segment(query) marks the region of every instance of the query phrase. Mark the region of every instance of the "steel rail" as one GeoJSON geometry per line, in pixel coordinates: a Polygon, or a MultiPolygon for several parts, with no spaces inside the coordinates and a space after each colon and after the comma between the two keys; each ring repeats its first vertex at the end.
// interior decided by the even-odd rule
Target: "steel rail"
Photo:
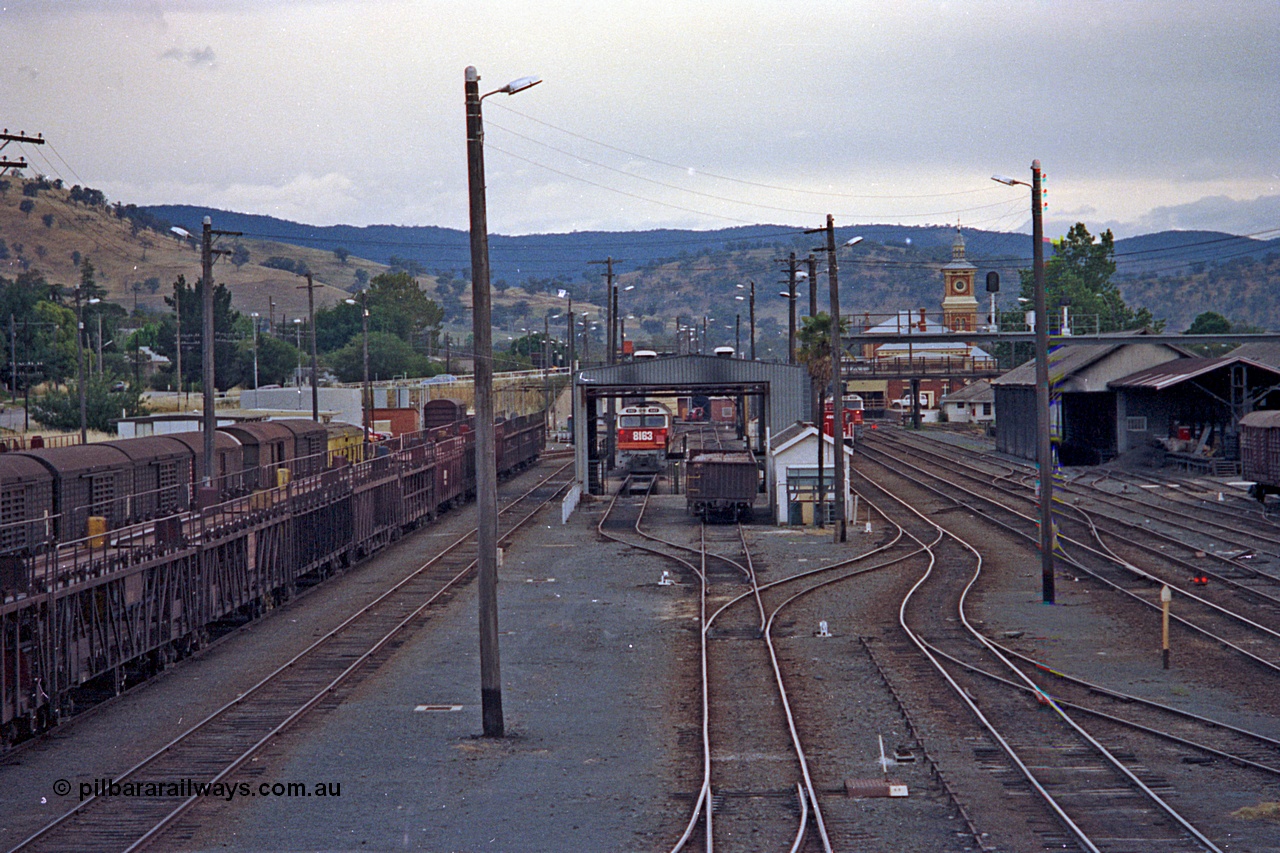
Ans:
{"type": "MultiPolygon", "coordinates": [[[[1012,745],[980,708],[977,703],[947,670],[936,654],[936,647],[909,627],[906,612],[912,598],[931,576],[935,563],[933,549],[946,538],[952,539],[976,557],[975,571],[962,592],[961,603],[981,573],[981,555],[966,542],[926,516],[863,472],[861,476],[936,532],[937,536],[928,546],[931,555],[928,568],[903,599],[899,609],[899,624],[915,645],[980,722],[1051,810],[1085,848],[1093,853],[1103,853],[1100,849],[1025,763],[1012,745]]],[[[1114,765],[1120,764],[1111,753],[1074,723],[1059,709],[1055,709],[1061,718],[1114,765]]],[[[1149,787],[1138,780],[1125,768],[1126,778],[1136,782],[1140,790],[1164,811],[1176,815],[1149,787]]],[[[972,632],[962,608],[960,615],[967,628],[972,632]]],[[[923,544],[923,540],[906,530],[907,535],[923,544]]],[[[1175,818],[1181,825],[1186,821],[1178,814],[1175,818]]],[[[1197,829],[1194,833],[1198,841],[1202,838],[1197,829]]],[[[1209,850],[1218,851],[1210,842],[1209,850]]],[[[978,634],[979,642],[986,640],[978,634]]]]}
{"type": "MultiPolygon", "coordinates": [[[[217,709],[166,744],[112,779],[119,781],[130,777],[190,738],[230,710],[243,704],[258,692],[336,636],[361,617],[368,613],[417,577],[473,538],[474,531],[470,531],[445,547],[441,552],[400,580],[380,595],[238,696],[217,709]]],[[[333,689],[372,654],[444,593],[461,581],[475,565],[474,560],[381,639],[369,650],[284,721],[274,728],[213,779],[211,784],[224,777],[333,689]]],[[[95,794],[78,803],[75,807],[52,821],[12,848],[10,853],[29,847],[86,809],[101,798],[95,794]]],[[[198,799],[194,794],[165,816],[163,820],[125,850],[130,851],[147,842],[198,799]]],[[[569,467],[565,464],[526,492],[508,503],[503,512],[507,511],[569,467]]],[[[509,530],[508,534],[523,524],[556,496],[557,490],[509,530]]]]}
{"type": "MultiPolygon", "coordinates": [[[[1171,614],[1171,619],[1274,672],[1280,672],[1280,664],[1265,659],[1179,614],[1171,614]]],[[[1109,563],[1113,563],[1143,581],[1163,587],[1164,581],[1113,553],[1105,553],[1085,543],[1060,534],[1058,542],[1070,544],[1109,563]]],[[[1280,633],[1212,602],[1192,592],[1180,590],[1182,596],[1230,620],[1280,639],[1280,633]]],[[[1159,610],[1160,605],[1150,601],[1074,559],[1064,551],[1061,556],[1063,561],[1148,608],[1159,610]]],[[[1036,538],[1013,526],[984,514],[975,507],[947,493],[912,478],[918,486],[933,492],[978,515],[983,515],[986,522],[997,525],[1029,541],[1036,542],[1036,538]]],[[[1035,520],[995,500],[961,488],[966,493],[973,497],[1031,525],[1035,525],[1035,520]]],[[[937,480],[955,488],[960,487],[934,473],[894,457],[895,462],[903,464],[928,478],[937,480]]],[[[879,463],[903,476],[909,476],[883,462],[879,463]]],[[[864,457],[875,461],[872,455],[867,455],[864,448],[864,457]]]]}

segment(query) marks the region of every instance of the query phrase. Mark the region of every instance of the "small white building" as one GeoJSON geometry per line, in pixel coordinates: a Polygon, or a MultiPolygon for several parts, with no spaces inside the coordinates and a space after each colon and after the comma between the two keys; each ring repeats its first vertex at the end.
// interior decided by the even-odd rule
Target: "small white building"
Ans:
{"type": "Polygon", "coordinates": [[[995,392],[989,381],[984,379],[976,381],[942,397],[941,406],[947,421],[953,423],[989,423],[995,420],[994,408],[995,392]]]}
{"type": "MultiPolygon", "coordinates": [[[[775,489],[776,523],[782,525],[810,525],[814,523],[819,493],[818,486],[818,430],[812,423],[799,422],[772,437],[769,460],[773,475],[771,480],[775,489]]],[[[824,500],[828,523],[834,519],[835,485],[835,445],[831,436],[823,434],[822,439],[822,475],[824,500]]],[[[845,445],[844,456],[847,512],[851,512],[852,504],[848,487],[853,449],[845,445]]]]}

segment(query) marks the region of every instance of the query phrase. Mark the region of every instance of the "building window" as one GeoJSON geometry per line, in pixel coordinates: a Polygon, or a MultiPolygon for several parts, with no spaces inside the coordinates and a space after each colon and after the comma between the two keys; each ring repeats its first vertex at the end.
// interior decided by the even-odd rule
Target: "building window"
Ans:
{"type": "Polygon", "coordinates": [[[992,413],[992,403],[986,402],[982,404],[982,414],[985,416],[990,416],[992,413]]]}
{"type": "Polygon", "coordinates": [[[1147,419],[1144,415],[1143,417],[1130,416],[1126,418],[1126,429],[1130,432],[1147,432],[1147,419]]]}

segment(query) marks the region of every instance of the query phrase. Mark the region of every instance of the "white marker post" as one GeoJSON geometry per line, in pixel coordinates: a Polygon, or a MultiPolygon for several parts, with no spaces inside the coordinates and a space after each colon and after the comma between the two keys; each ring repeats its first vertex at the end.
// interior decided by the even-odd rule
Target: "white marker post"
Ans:
{"type": "Polygon", "coordinates": [[[1161,589],[1160,597],[1162,608],[1162,657],[1163,669],[1169,669],[1170,659],[1170,644],[1169,633],[1170,605],[1172,596],[1170,588],[1166,585],[1161,589]]]}

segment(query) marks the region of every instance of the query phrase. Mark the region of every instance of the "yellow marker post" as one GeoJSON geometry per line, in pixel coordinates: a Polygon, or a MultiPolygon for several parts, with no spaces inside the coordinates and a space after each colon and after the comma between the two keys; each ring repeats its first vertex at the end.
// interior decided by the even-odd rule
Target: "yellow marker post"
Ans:
{"type": "Polygon", "coordinates": [[[1172,596],[1170,588],[1166,585],[1161,589],[1160,597],[1162,608],[1162,660],[1164,669],[1169,669],[1170,655],[1169,623],[1170,613],[1170,605],[1172,596]]]}

